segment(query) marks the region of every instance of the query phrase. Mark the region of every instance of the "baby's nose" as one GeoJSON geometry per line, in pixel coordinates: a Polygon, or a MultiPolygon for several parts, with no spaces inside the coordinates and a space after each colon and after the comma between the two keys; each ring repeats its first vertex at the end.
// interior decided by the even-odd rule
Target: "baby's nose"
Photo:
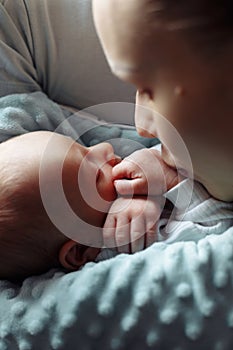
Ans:
{"type": "Polygon", "coordinates": [[[120,157],[114,153],[114,150],[111,144],[107,143],[103,143],[103,150],[102,157],[105,163],[109,164],[109,165],[113,166],[117,164],[121,161],[121,157],[120,157]]]}
{"type": "Polygon", "coordinates": [[[118,156],[114,154],[114,150],[111,144],[107,143],[102,143],[95,146],[93,146],[92,152],[92,156],[95,157],[95,161],[102,164],[102,165],[107,163],[108,164],[112,166],[113,166],[121,161],[121,158],[118,156]]]}

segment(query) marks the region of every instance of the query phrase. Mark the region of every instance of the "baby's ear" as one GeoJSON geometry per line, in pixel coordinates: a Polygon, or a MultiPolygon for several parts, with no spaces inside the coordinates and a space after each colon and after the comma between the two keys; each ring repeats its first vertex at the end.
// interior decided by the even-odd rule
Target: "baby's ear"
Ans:
{"type": "Polygon", "coordinates": [[[80,244],[72,240],[70,240],[65,243],[64,243],[59,252],[59,261],[61,265],[65,268],[69,270],[77,270],[88,261],[94,261],[100,250],[98,248],[90,247],[80,244]]]}

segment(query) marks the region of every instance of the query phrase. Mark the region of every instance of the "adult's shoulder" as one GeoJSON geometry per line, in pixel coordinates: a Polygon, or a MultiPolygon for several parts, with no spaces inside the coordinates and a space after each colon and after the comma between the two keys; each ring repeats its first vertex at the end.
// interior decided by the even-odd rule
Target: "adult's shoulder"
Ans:
{"type": "Polygon", "coordinates": [[[0,91],[2,96],[12,93],[42,91],[52,100],[60,104],[80,109],[107,102],[134,102],[135,89],[118,80],[111,72],[107,64],[95,30],[92,17],[91,0],[0,0],[0,6],[2,14],[0,35],[1,39],[1,56],[4,50],[5,71],[0,72],[0,91]]]}

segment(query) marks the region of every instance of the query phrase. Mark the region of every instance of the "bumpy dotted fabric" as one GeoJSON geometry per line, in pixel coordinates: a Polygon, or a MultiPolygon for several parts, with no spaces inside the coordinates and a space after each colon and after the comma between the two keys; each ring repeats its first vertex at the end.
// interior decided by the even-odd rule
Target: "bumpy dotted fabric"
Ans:
{"type": "Polygon", "coordinates": [[[61,271],[53,270],[42,276],[27,278],[21,287],[2,281],[0,285],[0,349],[40,350],[59,349],[77,350],[100,349],[112,350],[125,349],[144,350],[149,349],[200,350],[232,350],[233,340],[233,228],[229,230],[221,236],[208,236],[197,243],[191,242],[176,243],[169,245],[157,243],[144,251],[131,255],[119,255],[112,259],[96,263],[89,263],[80,271],[67,274],[61,271]]]}

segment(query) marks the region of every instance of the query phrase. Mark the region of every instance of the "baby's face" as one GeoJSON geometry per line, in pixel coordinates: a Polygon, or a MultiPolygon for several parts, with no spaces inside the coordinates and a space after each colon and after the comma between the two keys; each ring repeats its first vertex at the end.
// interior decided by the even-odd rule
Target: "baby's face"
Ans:
{"type": "Polygon", "coordinates": [[[212,60],[208,60],[194,50],[182,30],[170,27],[160,15],[162,9],[160,1],[140,0],[110,0],[106,1],[98,0],[93,0],[93,11],[96,28],[110,67],[113,73],[124,81],[134,84],[137,88],[136,103],[149,108],[143,112],[141,108],[136,108],[135,121],[137,127],[142,136],[158,136],[163,144],[163,158],[168,165],[186,169],[187,165],[180,153],[176,138],[171,137],[168,126],[170,122],[186,144],[192,160],[195,178],[204,184],[211,193],[212,188],[208,187],[211,183],[217,186],[224,173],[216,172],[216,164],[222,164],[222,169],[229,164],[229,145],[224,141],[231,139],[229,128],[225,127],[219,115],[227,115],[223,111],[224,105],[219,102],[219,82],[222,78],[212,60]],[[225,128],[223,139],[221,143],[222,148],[219,153],[219,130],[223,130],[225,128]],[[167,123],[160,119],[154,111],[158,112],[167,123]],[[228,159],[223,157],[228,151],[228,159]]]}
{"type": "MultiPolygon", "coordinates": [[[[5,158],[10,172],[14,172],[21,181],[26,198],[28,191],[34,191],[38,186],[43,200],[43,204],[51,220],[56,226],[56,220],[61,220],[65,228],[72,224],[73,217],[79,218],[83,222],[87,223],[95,227],[102,227],[107,213],[112,201],[116,198],[116,192],[113,184],[112,175],[112,168],[120,159],[114,155],[112,146],[108,143],[104,143],[88,148],[80,145],[70,138],[55,133],[42,131],[30,133],[12,139],[2,144],[1,147],[5,158]],[[73,213],[70,217],[69,213],[73,213]],[[49,212],[51,209],[53,213],[49,212]]],[[[75,231],[79,231],[77,221],[75,221],[75,231]]]]}
{"type": "Polygon", "coordinates": [[[88,148],[84,147],[74,141],[63,166],[63,185],[68,200],[75,213],[77,213],[81,219],[93,225],[100,227],[103,225],[105,217],[112,202],[116,197],[116,191],[113,183],[112,170],[113,166],[119,162],[119,157],[116,156],[111,145],[107,143],[102,143],[88,148]]]}

